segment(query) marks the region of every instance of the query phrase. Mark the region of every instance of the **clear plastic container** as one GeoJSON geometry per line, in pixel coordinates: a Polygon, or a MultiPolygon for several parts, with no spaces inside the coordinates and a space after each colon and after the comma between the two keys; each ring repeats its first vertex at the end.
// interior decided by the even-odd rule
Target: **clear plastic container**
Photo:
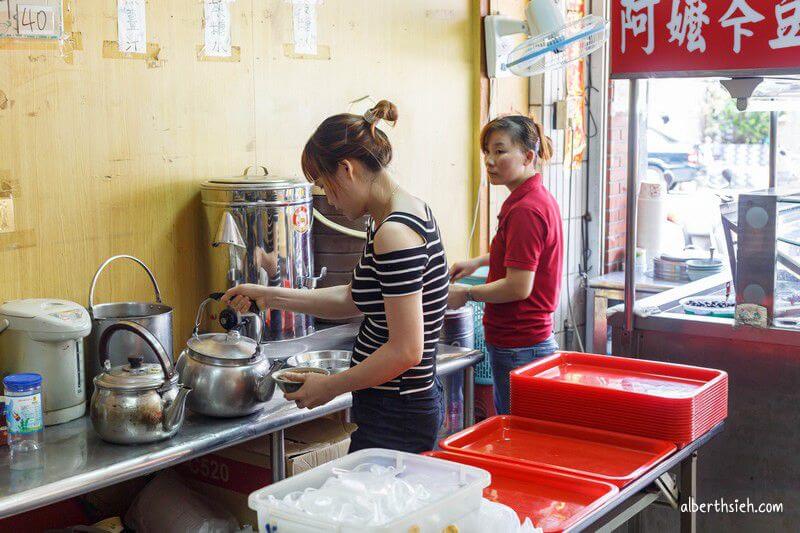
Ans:
{"type": "Polygon", "coordinates": [[[488,486],[491,479],[489,473],[479,468],[425,456],[381,449],[368,449],[353,453],[254,492],[249,496],[249,507],[257,512],[259,532],[304,533],[329,532],[372,533],[407,533],[412,530],[421,533],[439,533],[450,525],[457,525],[480,509],[484,487],[488,486]],[[320,487],[339,469],[351,470],[363,464],[368,464],[394,468],[402,472],[401,479],[422,483],[433,493],[438,493],[427,504],[381,525],[371,526],[356,526],[335,521],[327,517],[311,515],[276,503],[270,496],[280,500],[292,493],[320,487]],[[456,487],[442,494],[439,489],[454,482],[456,487]]]}
{"type": "Polygon", "coordinates": [[[10,450],[12,467],[33,462],[35,466],[37,456],[43,444],[43,431],[42,378],[39,374],[31,373],[21,373],[6,376],[3,380],[5,392],[5,407],[8,435],[8,443],[10,450]]]}

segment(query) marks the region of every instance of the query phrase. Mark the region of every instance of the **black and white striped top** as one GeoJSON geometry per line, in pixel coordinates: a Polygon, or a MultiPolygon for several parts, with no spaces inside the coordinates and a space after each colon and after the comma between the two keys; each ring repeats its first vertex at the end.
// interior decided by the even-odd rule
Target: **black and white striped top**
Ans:
{"type": "Polygon", "coordinates": [[[362,256],[354,270],[352,284],[352,298],[358,309],[365,315],[356,340],[351,364],[358,364],[388,341],[388,331],[383,298],[409,295],[422,291],[424,334],[424,348],[420,364],[409,369],[400,376],[373,389],[404,395],[424,391],[432,387],[436,373],[436,361],[437,345],[447,306],[449,277],[447,263],[437,224],[429,208],[426,206],[427,221],[406,212],[392,212],[385,220],[404,224],[422,236],[426,243],[415,247],[383,254],[374,254],[373,239],[377,228],[370,226],[367,233],[367,242],[362,256]]]}

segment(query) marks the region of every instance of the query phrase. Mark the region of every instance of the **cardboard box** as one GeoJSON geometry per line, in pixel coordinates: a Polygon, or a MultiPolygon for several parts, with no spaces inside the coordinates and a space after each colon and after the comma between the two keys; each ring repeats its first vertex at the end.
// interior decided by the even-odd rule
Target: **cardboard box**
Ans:
{"type": "MultiPolygon", "coordinates": [[[[223,450],[197,458],[176,467],[189,486],[209,498],[222,504],[237,517],[241,525],[250,524],[257,530],[257,514],[248,508],[247,499],[250,493],[272,483],[271,460],[269,438],[264,436],[223,450]]],[[[350,442],[350,435],[357,427],[337,419],[324,417],[285,430],[286,475],[291,476],[306,471],[347,454],[350,442]]]]}

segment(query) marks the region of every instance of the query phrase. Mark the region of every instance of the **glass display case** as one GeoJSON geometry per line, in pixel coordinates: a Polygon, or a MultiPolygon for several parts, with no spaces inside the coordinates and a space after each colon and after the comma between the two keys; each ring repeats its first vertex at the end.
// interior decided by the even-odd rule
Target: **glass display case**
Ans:
{"type": "Polygon", "coordinates": [[[771,189],[739,195],[737,203],[730,205],[723,213],[723,223],[736,296],[736,322],[757,326],[796,327],[800,324],[800,191],[786,191],[771,189]]]}

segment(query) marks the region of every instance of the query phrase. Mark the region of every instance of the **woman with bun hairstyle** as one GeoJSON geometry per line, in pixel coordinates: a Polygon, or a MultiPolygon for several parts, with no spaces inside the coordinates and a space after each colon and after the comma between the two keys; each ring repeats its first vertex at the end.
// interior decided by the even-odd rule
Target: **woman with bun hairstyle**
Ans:
{"type": "Polygon", "coordinates": [[[491,121],[482,130],[480,140],[490,184],[508,187],[510,194],[499,212],[497,232],[491,243],[489,254],[453,264],[450,278],[455,281],[471,274],[480,266],[490,266],[486,284],[479,286],[452,285],[448,305],[456,309],[471,300],[485,302],[483,325],[493,374],[495,407],[498,414],[509,414],[509,372],[537,358],[552,354],[558,349],[553,333],[553,314],[558,305],[562,275],[563,247],[562,221],[558,204],[550,192],[544,187],[539,167],[553,156],[551,140],[542,134],[542,127],[528,117],[517,115],[502,117],[491,121]]]}
{"type": "Polygon", "coordinates": [[[238,310],[245,312],[253,300],[262,308],[282,309],[332,319],[365,316],[354,345],[351,369],[336,375],[298,375],[305,382],[298,392],[285,395],[300,407],[311,408],[325,404],[338,395],[353,392],[352,418],[359,428],[352,434],[350,452],[372,446],[416,453],[433,449],[443,417],[442,388],[436,373],[436,348],[447,305],[449,272],[436,220],[426,204],[403,189],[386,169],[392,158],[392,147],[385,133],[378,128],[379,121],[395,122],[399,114],[394,104],[383,100],[363,115],[341,114],[325,119],[308,141],[302,155],[302,169],[307,179],[324,189],[329,202],[352,221],[368,213],[371,218],[364,250],[349,285],[311,290],[303,290],[245,284],[229,289],[222,300],[238,310]]]}

